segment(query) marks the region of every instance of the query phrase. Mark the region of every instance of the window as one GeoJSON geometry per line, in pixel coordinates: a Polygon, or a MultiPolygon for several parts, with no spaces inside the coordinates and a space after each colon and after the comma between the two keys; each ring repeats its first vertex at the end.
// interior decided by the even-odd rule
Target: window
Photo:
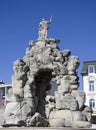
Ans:
{"type": "Polygon", "coordinates": [[[95,73],[95,70],[94,65],[89,65],[88,68],[88,73],[95,73]]]}
{"type": "Polygon", "coordinates": [[[92,80],[90,81],[89,82],[89,91],[94,91],[94,81],[92,80]]]}
{"type": "Polygon", "coordinates": [[[2,88],[2,98],[5,98],[5,88],[2,88]]]}
{"type": "Polygon", "coordinates": [[[95,106],[95,100],[94,99],[90,99],[89,102],[89,106],[92,108],[96,107],[95,106]]]}

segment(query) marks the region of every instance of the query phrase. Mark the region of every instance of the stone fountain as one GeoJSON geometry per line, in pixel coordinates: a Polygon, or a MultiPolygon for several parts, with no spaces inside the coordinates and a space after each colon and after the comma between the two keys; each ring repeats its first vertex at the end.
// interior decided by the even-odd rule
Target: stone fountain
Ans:
{"type": "Polygon", "coordinates": [[[12,89],[10,89],[7,96],[6,97],[6,102],[7,102],[4,115],[4,119],[2,123],[2,127],[9,126],[14,126],[37,127],[69,127],[86,128],[91,127],[91,122],[90,124],[91,116],[91,109],[87,106],[84,105],[85,101],[85,93],[79,90],[78,89],[79,85],[77,71],[76,71],[80,64],[79,59],[77,56],[71,56],[71,52],[67,49],[68,50],[61,51],[57,45],[60,41],[57,39],[52,38],[48,38],[48,27],[52,20],[46,21],[48,20],[42,19],[39,25],[38,31],[39,35],[39,38],[35,41],[31,40],[30,42],[29,40],[29,48],[26,49],[26,53],[24,57],[15,61],[13,69],[14,69],[14,73],[12,76],[12,89]],[[57,91],[55,92],[55,96],[52,96],[48,95],[48,91],[52,88],[51,87],[50,81],[54,79],[57,85],[57,91]]]}

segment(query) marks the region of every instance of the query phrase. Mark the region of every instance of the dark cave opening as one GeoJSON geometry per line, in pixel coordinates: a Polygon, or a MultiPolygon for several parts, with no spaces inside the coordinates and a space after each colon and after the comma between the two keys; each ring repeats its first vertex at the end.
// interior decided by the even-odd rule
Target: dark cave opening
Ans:
{"type": "Polygon", "coordinates": [[[35,79],[34,82],[35,80],[36,92],[35,94],[37,98],[37,103],[36,112],[40,113],[42,115],[40,116],[46,117],[45,112],[45,106],[46,102],[45,99],[47,92],[51,89],[51,85],[50,82],[52,78],[52,70],[46,69],[48,70],[43,70],[37,71],[39,72],[35,75],[35,79]]]}

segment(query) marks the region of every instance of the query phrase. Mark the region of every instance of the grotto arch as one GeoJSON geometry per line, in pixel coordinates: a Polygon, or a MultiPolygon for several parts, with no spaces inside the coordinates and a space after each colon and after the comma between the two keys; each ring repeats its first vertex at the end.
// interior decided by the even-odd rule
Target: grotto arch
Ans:
{"type": "Polygon", "coordinates": [[[48,69],[42,69],[37,72],[34,78],[34,82],[36,89],[35,96],[37,97],[38,101],[37,100],[38,104],[37,102],[36,112],[38,112],[44,117],[46,117],[45,110],[46,100],[45,100],[47,93],[51,88],[51,86],[50,82],[52,78],[52,70],[51,70],[47,68],[48,69]]]}
{"type": "Polygon", "coordinates": [[[79,63],[79,58],[76,56],[71,56],[71,51],[67,49],[61,52],[57,44],[61,41],[60,40],[52,38],[48,38],[47,32],[48,30],[48,26],[52,21],[50,20],[48,21],[44,19],[43,18],[39,25],[38,34],[39,32],[39,38],[35,41],[31,40],[30,42],[29,40],[29,46],[26,50],[26,53],[24,57],[15,61],[14,64],[14,73],[12,76],[12,90],[7,96],[7,102],[8,102],[5,109],[4,120],[2,123],[2,126],[23,126],[23,124],[28,127],[32,126],[37,127],[41,126],[46,127],[46,126],[59,127],[63,127],[67,126],[74,127],[89,127],[91,126],[90,122],[91,118],[91,109],[87,106],[84,105],[85,99],[85,93],[81,91],[78,90],[79,83],[78,81],[77,68],[79,67],[80,61],[79,63]],[[57,86],[57,90],[54,97],[49,96],[46,100],[48,104],[46,106],[45,103],[45,95],[46,97],[45,90],[51,89],[50,88],[50,81],[53,77],[54,78],[56,82],[57,86]],[[47,111],[44,110],[46,109],[47,111]]]}

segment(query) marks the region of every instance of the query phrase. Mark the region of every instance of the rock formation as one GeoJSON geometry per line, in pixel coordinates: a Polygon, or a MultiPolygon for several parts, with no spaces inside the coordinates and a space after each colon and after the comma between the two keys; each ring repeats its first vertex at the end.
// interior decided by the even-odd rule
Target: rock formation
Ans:
{"type": "Polygon", "coordinates": [[[6,96],[7,104],[5,110],[5,117],[2,126],[33,126],[40,127],[40,126],[44,127],[48,126],[55,127],[63,127],[67,126],[74,127],[89,127],[91,126],[90,122],[91,116],[91,109],[88,107],[84,105],[85,101],[85,93],[81,91],[78,90],[79,83],[78,80],[77,71],[76,71],[80,63],[79,60],[80,59],[76,56],[71,56],[71,54],[70,50],[68,50],[60,51],[59,47],[56,45],[60,42],[58,39],[48,38],[48,33],[47,35],[48,28],[48,24],[51,23],[51,20],[49,21],[42,19],[39,26],[39,38],[35,41],[29,41],[29,48],[26,49],[26,54],[23,58],[19,59],[14,62],[14,73],[12,77],[12,88],[8,93],[7,98],[6,96]],[[47,95],[47,93],[51,88],[50,80],[54,79],[57,85],[57,91],[55,92],[55,96],[51,96],[47,95]]]}

